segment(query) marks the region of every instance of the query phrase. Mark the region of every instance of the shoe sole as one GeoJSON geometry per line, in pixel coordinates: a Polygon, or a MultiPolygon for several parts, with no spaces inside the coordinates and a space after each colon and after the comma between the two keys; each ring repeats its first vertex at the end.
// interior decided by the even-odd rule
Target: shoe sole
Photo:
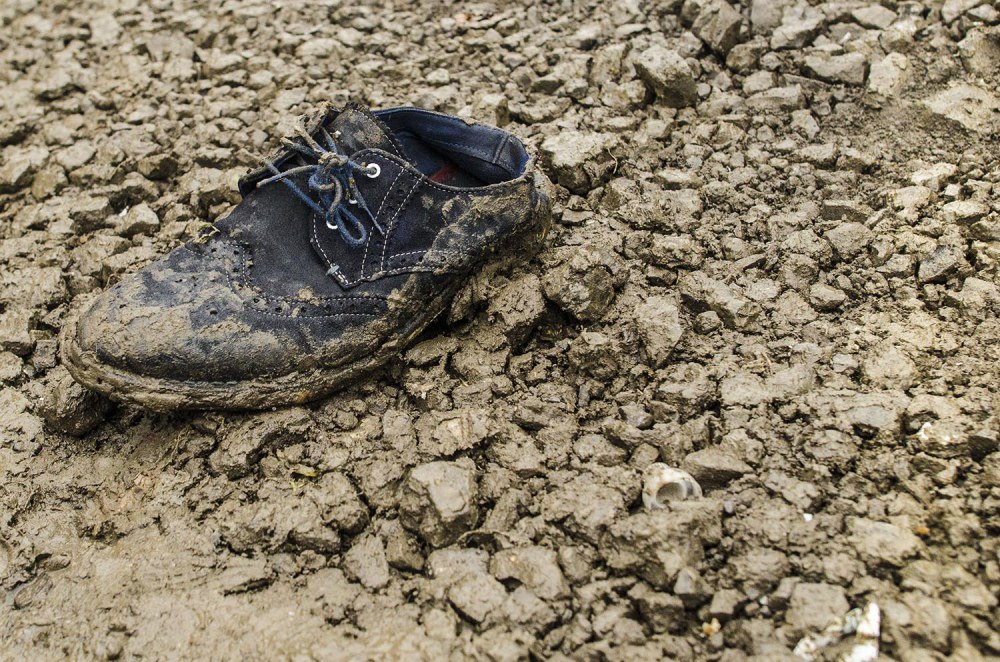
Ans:
{"type": "MultiPolygon", "coordinates": [[[[250,410],[305,403],[333,393],[384,364],[399,353],[448,307],[451,300],[470,279],[471,275],[438,295],[425,309],[428,313],[415,319],[397,335],[383,344],[369,356],[340,367],[292,373],[278,377],[224,382],[169,379],[142,375],[101,362],[93,353],[84,352],[75,339],[79,310],[69,317],[61,330],[60,351],[62,362],[76,380],[88,388],[101,393],[116,401],[134,404],[156,411],[188,409],[250,410]]],[[[543,220],[540,224],[531,222],[527,232],[512,236],[502,244],[495,247],[472,274],[490,265],[520,262],[541,247],[551,221],[543,220]],[[501,259],[491,259],[500,254],[501,259]]]]}

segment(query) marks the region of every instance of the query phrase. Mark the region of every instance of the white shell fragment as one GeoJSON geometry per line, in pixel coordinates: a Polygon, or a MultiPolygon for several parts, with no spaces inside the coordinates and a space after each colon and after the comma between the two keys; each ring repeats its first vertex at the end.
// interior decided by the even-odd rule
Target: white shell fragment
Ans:
{"type": "Polygon", "coordinates": [[[839,658],[839,662],[872,662],[879,657],[880,609],[876,603],[871,602],[864,609],[856,608],[847,613],[842,622],[832,624],[819,635],[809,635],[801,639],[792,653],[799,658],[808,662],[815,660],[822,649],[837,643],[850,634],[855,635],[855,644],[839,658]]]}
{"type": "Polygon", "coordinates": [[[687,472],[673,468],[663,463],[653,463],[647,467],[643,474],[643,484],[642,499],[646,510],[654,510],[666,508],[669,502],[702,497],[702,486],[687,472]]]}

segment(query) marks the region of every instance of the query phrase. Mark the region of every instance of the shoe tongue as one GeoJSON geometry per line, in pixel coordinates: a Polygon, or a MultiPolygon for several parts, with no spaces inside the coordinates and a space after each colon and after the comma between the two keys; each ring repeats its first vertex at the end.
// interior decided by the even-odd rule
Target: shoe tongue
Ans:
{"type": "Polygon", "coordinates": [[[340,135],[335,139],[339,148],[349,156],[360,150],[368,148],[380,149],[403,158],[402,149],[386,127],[380,122],[365,108],[352,104],[339,113],[330,123],[327,129],[331,134],[339,131],[340,135]]]}

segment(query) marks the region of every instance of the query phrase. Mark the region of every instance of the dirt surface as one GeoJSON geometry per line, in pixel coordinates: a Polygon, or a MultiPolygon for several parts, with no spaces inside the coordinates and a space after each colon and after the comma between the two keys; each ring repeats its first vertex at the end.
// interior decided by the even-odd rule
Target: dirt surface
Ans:
{"type": "MultiPolygon", "coordinates": [[[[881,608],[881,651],[886,660],[984,659],[999,655],[1000,505],[997,400],[1000,324],[999,8],[982,0],[843,2],[689,0],[473,4],[296,2],[7,2],[0,13],[0,659],[489,659],[792,659],[796,644],[872,601],[881,608]],[[248,415],[152,415],[89,395],[57,363],[54,339],[69,310],[115,279],[170,250],[236,202],[235,179],[303,113],[350,96],[378,108],[411,103],[502,124],[526,139],[557,186],[556,222],[545,250],[527,268],[483,273],[408,353],[366,381],[313,406],[248,415]],[[656,461],[691,472],[704,493],[653,512],[642,506],[642,473],[656,461]]],[[[849,641],[819,651],[829,660],[848,651],[849,641]]]]}

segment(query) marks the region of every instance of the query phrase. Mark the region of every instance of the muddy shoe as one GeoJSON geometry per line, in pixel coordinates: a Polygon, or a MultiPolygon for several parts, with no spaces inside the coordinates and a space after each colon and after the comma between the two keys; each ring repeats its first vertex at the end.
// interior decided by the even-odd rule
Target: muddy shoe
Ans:
{"type": "Polygon", "coordinates": [[[116,284],[65,324],[61,346],[64,363],[80,382],[115,399],[155,408],[259,408],[306,401],[330,392],[395,355],[438,315],[475,269],[491,259],[520,257],[540,242],[549,223],[549,199],[535,187],[533,164],[520,140],[502,130],[427,111],[407,108],[370,112],[356,105],[341,111],[329,110],[285,143],[284,151],[239,181],[244,200],[209,232],[116,284]]]}

